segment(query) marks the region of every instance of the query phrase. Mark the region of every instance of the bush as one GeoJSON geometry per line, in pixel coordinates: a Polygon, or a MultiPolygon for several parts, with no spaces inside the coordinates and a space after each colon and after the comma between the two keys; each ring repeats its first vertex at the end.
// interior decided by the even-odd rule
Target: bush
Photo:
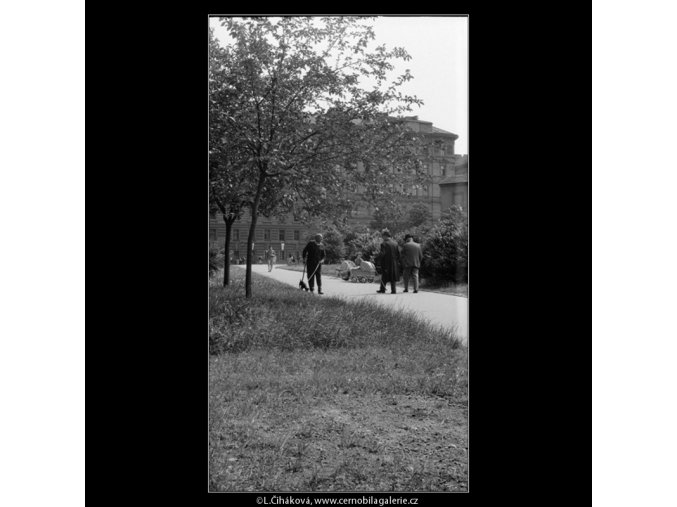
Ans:
{"type": "Polygon", "coordinates": [[[411,227],[395,234],[393,238],[398,244],[401,248],[405,243],[404,238],[407,234],[411,234],[415,242],[423,245],[430,233],[431,229],[430,225],[420,225],[416,227],[411,227]]]}
{"type": "Polygon", "coordinates": [[[329,228],[323,236],[323,243],[325,247],[325,263],[332,264],[338,263],[345,255],[344,238],[340,231],[335,228],[329,228]]]}
{"type": "Polygon", "coordinates": [[[400,205],[388,203],[390,204],[383,204],[379,207],[375,209],[372,216],[372,220],[369,225],[372,230],[380,231],[387,228],[392,232],[401,230],[406,221],[405,214],[400,205]]]}
{"type": "Polygon", "coordinates": [[[416,203],[408,207],[403,207],[399,204],[389,205],[384,205],[374,211],[373,218],[370,223],[370,227],[375,230],[379,231],[385,228],[389,229],[393,236],[401,232],[405,232],[409,229],[413,228],[415,229],[421,226],[425,226],[429,227],[432,220],[432,214],[429,205],[422,203],[416,203]]]}
{"type": "Polygon", "coordinates": [[[209,277],[213,277],[224,265],[224,255],[218,250],[210,247],[209,254],[209,277]]]}
{"type": "Polygon", "coordinates": [[[351,260],[354,261],[359,254],[364,260],[370,260],[372,263],[380,250],[380,247],[382,240],[380,232],[358,232],[346,236],[346,257],[351,260]]]}
{"type": "Polygon", "coordinates": [[[457,206],[447,210],[439,222],[430,231],[423,245],[423,262],[421,268],[421,276],[443,281],[451,281],[455,283],[466,283],[468,278],[467,266],[468,258],[468,232],[467,219],[457,206]]]}
{"type": "Polygon", "coordinates": [[[430,208],[427,204],[420,203],[416,203],[408,210],[407,217],[407,221],[403,224],[404,228],[416,228],[428,224],[432,219],[432,214],[430,208]]]}

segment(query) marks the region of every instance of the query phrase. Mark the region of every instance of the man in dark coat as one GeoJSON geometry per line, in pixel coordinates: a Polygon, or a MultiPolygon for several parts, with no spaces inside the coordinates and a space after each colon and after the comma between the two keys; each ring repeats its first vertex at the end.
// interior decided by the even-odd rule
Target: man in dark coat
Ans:
{"type": "Polygon", "coordinates": [[[413,294],[418,292],[419,279],[418,274],[422,259],[422,255],[421,246],[417,243],[413,241],[413,237],[408,233],[405,237],[405,243],[402,249],[401,258],[402,260],[404,292],[408,292],[408,284],[410,276],[413,280],[413,294]]]}
{"type": "Polygon", "coordinates": [[[379,262],[381,269],[381,280],[380,289],[376,292],[381,293],[386,293],[386,284],[389,282],[391,286],[391,294],[396,294],[396,283],[400,277],[400,255],[397,243],[392,239],[389,231],[385,229],[382,233],[383,242],[381,244],[379,256],[379,262]]]}
{"type": "Polygon", "coordinates": [[[325,255],[325,250],[322,244],[323,235],[319,234],[316,234],[314,240],[309,242],[303,250],[302,256],[306,265],[308,276],[309,291],[314,292],[315,279],[317,280],[318,294],[322,295],[321,265],[324,261],[325,255]]]}

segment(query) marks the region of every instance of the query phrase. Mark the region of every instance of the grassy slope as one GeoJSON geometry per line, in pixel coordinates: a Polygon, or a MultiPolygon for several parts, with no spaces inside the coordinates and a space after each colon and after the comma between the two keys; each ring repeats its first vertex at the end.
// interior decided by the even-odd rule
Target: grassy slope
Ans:
{"type": "Polygon", "coordinates": [[[210,399],[210,489],[214,491],[467,491],[467,386],[466,351],[450,334],[403,315],[396,315],[369,303],[351,304],[332,298],[320,298],[254,274],[253,299],[244,300],[243,270],[232,270],[234,284],[226,288],[214,287],[210,290],[210,345],[214,354],[209,359],[210,399]]]}

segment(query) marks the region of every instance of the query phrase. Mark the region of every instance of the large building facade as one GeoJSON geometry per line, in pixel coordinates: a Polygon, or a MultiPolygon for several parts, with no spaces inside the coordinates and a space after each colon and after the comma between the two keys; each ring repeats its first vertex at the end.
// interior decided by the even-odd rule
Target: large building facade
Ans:
{"type": "MultiPolygon", "coordinates": [[[[403,198],[403,207],[416,203],[424,203],[429,206],[433,223],[439,219],[443,211],[453,205],[459,205],[465,213],[468,206],[468,155],[455,155],[454,143],[458,135],[433,126],[432,122],[419,120],[417,116],[405,118],[407,127],[422,136],[426,143],[427,150],[422,159],[423,167],[431,179],[427,186],[412,187],[406,190],[407,196],[403,198]]],[[[285,221],[259,216],[254,241],[254,258],[263,257],[266,249],[271,246],[277,251],[278,259],[286,261],[291,255],[298,259],[309,238],[318,231],[308,225],[289,218],[285,221]]],[[[235,259],[246,256],[246,245],[250,222],[250,217],[246,212],[244,217],[233,224],[231,239],[231,257],[235,259]]],[[[221,249],[225,241],[225,224],[221,215],[218,213],[209,217],[209,245],[221,249]]],[[[370,206],[360,205],[353,212],[347,223],[356,226],[368,226],[372,220],[374,211],[370,206]]]]}
{"type": "Polygon", "coordinates": [[[467,213],[468,205],[468,155],[455,155],[456,159],[454,162],[452,170],[447,172],[444,177],[438,183],[440,190],[440,205],[443,210],[449,208],[454,205],[458,206],[467,213]]]}

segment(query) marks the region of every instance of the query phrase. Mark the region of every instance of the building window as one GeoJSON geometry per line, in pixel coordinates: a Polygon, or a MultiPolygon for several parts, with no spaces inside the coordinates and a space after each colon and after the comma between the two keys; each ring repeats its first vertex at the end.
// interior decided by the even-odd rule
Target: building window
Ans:
{"type": "Polygon", "coordinates": [[[280,229],[279,232],[279,239],[280,241],[284,241],[285,239],[285,233],[284,229],[280,229]]]}
{"type": "Polygon", "coordinates": [[[270,239],[270,229],[265,229],[264,232],[264,241],[269,241],[270,239]]]}
{"type": "Polygon", "coordinates": [[[299,230],[295,230],[294,233],[294,240],[297,241],[299,240],[300,234],[299,230]]]}
{"type": "Polygon", "coordinates": [[[234,232],[234,239],[235,241],[239,241],[239,229],[235,229],[234,232]]]}
{"type": "Polygon", "coordinates": [[[210,229],[210,241],[216,241],[217,239],[217,233],[216,229],[210,229]]]}
{"type": "Polygon", "coordinates": [[[445,164],[441,164],[440,167],[441,174],[444,176],[447,176],[447,168],[445,164]]]}

